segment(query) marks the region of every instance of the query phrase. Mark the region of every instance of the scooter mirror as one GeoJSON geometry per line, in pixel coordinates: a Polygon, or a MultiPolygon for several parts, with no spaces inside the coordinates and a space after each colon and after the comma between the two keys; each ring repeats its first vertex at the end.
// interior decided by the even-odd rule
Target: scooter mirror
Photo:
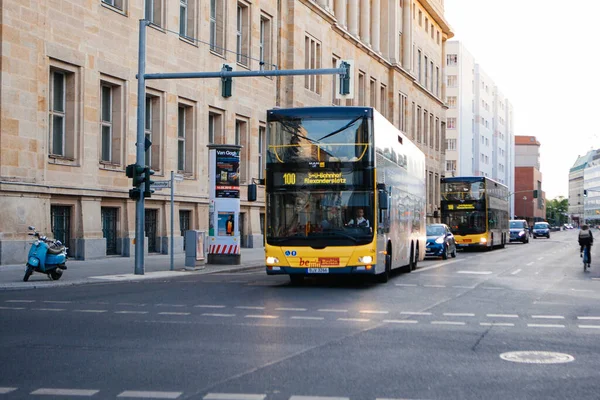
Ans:
{"type": "Polygon", "coordinates": [[[34,231],[35,229],[35,227],[34,226],[30,226],[29,225],[28,230],[30,230],[34,231]]]}

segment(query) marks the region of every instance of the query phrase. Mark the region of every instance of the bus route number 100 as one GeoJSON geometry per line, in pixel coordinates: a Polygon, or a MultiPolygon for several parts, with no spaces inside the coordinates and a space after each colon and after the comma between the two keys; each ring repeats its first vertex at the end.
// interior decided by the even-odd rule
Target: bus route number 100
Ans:
{"type": "Polygon", "coordinates": [[[284,173],[283,176],[284,184],[287,185],[295,185],[296,183],[296,174],[294,173],[284,173]]]}

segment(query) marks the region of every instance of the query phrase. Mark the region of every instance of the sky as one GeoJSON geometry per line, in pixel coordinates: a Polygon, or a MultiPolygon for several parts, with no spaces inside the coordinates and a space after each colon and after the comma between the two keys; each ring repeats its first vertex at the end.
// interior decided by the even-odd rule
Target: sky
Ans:
{"type": "Polygon", "coordinates": [[[546,192],[546,199],[552,199],[561,196],[568,197],[568,173],[579,155],[583,155],[593,148],[600,149],[600,130],[595,122],[600,113],[600,80],[598,44],[600,35],[596,27],[597,17],[600,13],[600,0],[581,0],[574,3],[558,0],[445,0],[445,17],[455,35],[451,40],[459,40],[512,104],[514,111],[514,135],[535,136],[541,144],[540,159],[542,178],[542,190],[546,192]]]}

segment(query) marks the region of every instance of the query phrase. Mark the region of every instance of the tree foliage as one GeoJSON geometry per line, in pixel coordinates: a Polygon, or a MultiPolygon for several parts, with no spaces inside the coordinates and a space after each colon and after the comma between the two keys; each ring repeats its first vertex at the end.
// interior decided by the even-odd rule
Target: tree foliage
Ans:
{"type": "Polygon", "coordinates": [[[562,225],[568,221],[568,200],[562,196],[557,197],[557,198],[547,201],[546,206],[546,219],[553,225],[562,225]]]}

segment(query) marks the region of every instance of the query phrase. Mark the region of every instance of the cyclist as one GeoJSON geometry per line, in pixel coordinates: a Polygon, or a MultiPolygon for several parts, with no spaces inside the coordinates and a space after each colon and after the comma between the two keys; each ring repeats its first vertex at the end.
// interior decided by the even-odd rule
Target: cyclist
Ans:
{"type": "Polygon", "coordinates": [[[593,243],[593,236],[591,231],[588,225],[583,224],[580,231],[578,236],[578,240],[580,247],[580,257],[583,257],[583,251],[586,247],[588,251],[588,264],[591,264],[591,246],[593,243]]]}

